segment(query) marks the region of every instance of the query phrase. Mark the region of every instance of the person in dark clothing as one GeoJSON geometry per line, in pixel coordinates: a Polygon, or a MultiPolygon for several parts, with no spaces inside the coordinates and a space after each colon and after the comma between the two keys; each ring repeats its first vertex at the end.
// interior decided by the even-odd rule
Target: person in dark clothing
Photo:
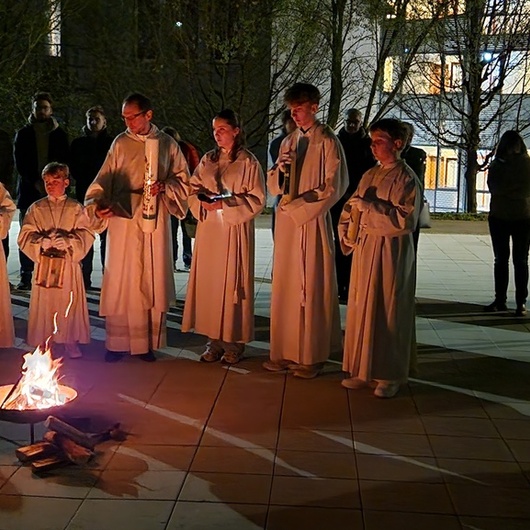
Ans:
{"type": "MultiPolygon", "coordinates": [[[[0,130],[0,181],[11,195],[14,196],[12,185],[12,180],[14,167],[13,148],[10,136],[6,131],[0,130]]],[[[7,260],[9,253],[9,232],[2,241],[3,246],[6,259],[7,260]]]]}
{"type": "Polygon", "coordinates": [[[530,246],[530,160],[525,143],[518,132],[511,130],[503,134],[496,149],[495,157],[489,169],[487,183],[491,194],[490,209],[488,220],[494,255],[494,273],[495,301],[483,309],[488,312],[506,311],[507,291],[509,280],[510,238],[512,243],[516,305],[516,316],[525,316],[527,312],[525,305],[528,294],[528,283],[529,279],[528,258],[530,246]]]}
{"type": "MultiPolygon", "coordinates": [[[[411,146],[411,143],[414,136],[414,128],[412,124],[408,122],[403,122],[408,132],[408,136],[406,145],[400,156],[414,172],[420,181],[422,194],[424,192],[425,186],[425,177],[427,153],[422,149],[411,146]]],[[[420,230],[419,222],[413,233],[413,239],[415,252],[417,252],[420,230]]]]}
{"type": "Polygon", "coordinates": [[[370,146],[370,139],[362,125],[363,115],[359,109],[347,109],[344,114],[344,125],[339,131],[337,136],[344,149],[348,169],[349,181],[346,193],[331,209],[332,222],[335,240],[335,260],[337,276],[339,298],[341,302],[347,303],[352,259],[352,254],[345,256],[340,249],[338,230],[340,215],[345,204],[356,190],[364,173],[376,164],[370,146]]]}
{"type": "MultiPolygon", "coordinates": [[[[32,99],[32,111],[28,119],[28,123],[16,133],[14,141],[14,150],[15,166],[19,176],[17,184],[17,205],[20,211],[20,226],[28,209],[33,202],[46,196],[41,175],[42,170],[50,161],[69,163],[69,146],[67,133],[59,125],[56,119],[52,116],[53,110],[53,101],[51,95],[46,92],[37,92],[32,99]]],[[[31,282],[34,265],[33,261],[19,250],[21,280],[16,289],[27,291],[31,290],[31,282]]]]}
{"type": "MultiPolygon", "coordinates": [[[[295,123],[291,116],[291,111],[288,109],[283,111],[282,116],[282,126],[281,133],[271,141],[269,148],[269,152],[272,164],[276,163],[278,158],[281,144],[284,139],[297,128],[295,123]]],[[[272,215],[272,234],[274,239],[275,221],[276,209],[281,198],[281,195],[274,197],[272,215]]]]}
{"type": "MultiPolygon", "coordinates": [[[[86,115],[86,124],[82,129],[83,135],[73,140],[71,146],[70,174],[75,179],[76,191],[76,199],[83,205],[86,191],[96,176],[104,161],[114,139],[108,132],[105,112],[102,106],[97,105],[87,110],[86,115]]],[[[82,271],[85,290],[92,289],[91,277],[93,269],[94,246],[92,246],[82,261],[82,271]]],[[[99,234],[102,267],[104,267],[105,256],[106,230],[99,234]]]]}
{"type": "MultiPolygon", "coordinates": [[[[188,272],[190,270],[192,258],[192,241],[186,230],[185,224],[194,218],[189,210],[185,219],[180,220],[174,216],[171,216],[171,225],[173,248],[173,254],[174,270],[177,271],[178,249],[178,237],[177,239],[179,224],[181,228],[183,251],[182,255],[184,266],[184,271],[188,272]]],[[[198,165],[200,161],[200,155],[198,149],[191,143],[183,140],[177,130],[173,127],[165,126],[162,131],[174,138],[177,142],[188,164],[190,174],[191,176],[198,165]]]]}

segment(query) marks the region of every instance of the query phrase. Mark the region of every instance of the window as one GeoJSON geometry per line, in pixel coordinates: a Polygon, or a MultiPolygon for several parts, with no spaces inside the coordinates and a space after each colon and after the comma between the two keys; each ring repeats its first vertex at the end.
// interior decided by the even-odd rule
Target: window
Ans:
{"type": "Polygon", "coordinates": [[[456,189],[458,181],[458,161],[456,151],[452,149],[442,148],[438,157],[436,147],[425,146],[421,147],[428,153],[426,166],[425,185],[425,189],[439,189],[443,188],[450,189],[456,189]]]}

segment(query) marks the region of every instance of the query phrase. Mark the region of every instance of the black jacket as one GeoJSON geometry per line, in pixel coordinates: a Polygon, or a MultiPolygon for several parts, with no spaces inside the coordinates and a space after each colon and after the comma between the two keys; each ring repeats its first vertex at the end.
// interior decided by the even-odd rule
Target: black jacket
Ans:
{"type": "Polygon", "coordinates": [[[79,137],[73,140],[70,149],[70,171],[76,185],[76,199],[83,204],[87,189],[94,179],[102,166],[114,138],[104,129],[96,136],[90,135],[86,127],[83,127],[84,136],[79,137]]]}
{"type": "MultiPolygon", "coordinates": [[[[39,168],[36,137],[35,131],[32,123],[28,123],[16,133],[14,141],[14,151],[15,165],[19,176],[17,187],[18,208],[25,211],[32,203],[46,195],[44,189],[40,172],[43,168],[39,168]]],[[[47,162],[69,163],[69,147],[67,134],[57,123],[54,118],[50,118],[50,126],[47,162]]]]}

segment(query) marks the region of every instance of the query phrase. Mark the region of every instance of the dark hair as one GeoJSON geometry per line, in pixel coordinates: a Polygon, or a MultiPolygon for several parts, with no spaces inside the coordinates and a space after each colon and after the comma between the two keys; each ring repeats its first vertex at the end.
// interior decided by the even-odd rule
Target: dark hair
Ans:
{"type": "Polygon", "coordinates": [[[394,140],[402,140],[404,148],[408,137],[408,130],[404,123],[400,120],[393,118],[383,118],[372,123],[369,128],[370,132],[378,131],[382,131],[386,133],[394,140]]]}
{"type": "Polygon", "coordinates": [[[527,148],[521,135],[516,130],[509,130],[502,135],[497,145],[495,152],[495,157],[504,159],[519,154],[527,154],[527,148]]]}
{"type": "Polygon", "coordinates": [[[296,83],[284,92],[284,101],[287,105],[292,104],[302,104],[309,101],[312,104],[319,104],[321,95],[319,89],[313,85],[305,83],[296,83]]]}
{"type": "Polygon", "coordinates": [[[106,115],[104,109],[101,105],[95,105],[88,109],[85,114],[86,114],[87,117],[89,114],[93,114],[98,113],[104,116],[105,117],[106,115]]]}
{"type": "Polygon", "coordinates": [[[32,97],[32,104],[40,100],[43,100],[48,101],[51,106],[53,106],[53,100],[51,94],[48,92],[36,92],[32,97]]]}
{"type": "Polygon", "coordinates": [[[181,137],[177,130],[174,128],[170,126],[166,126],[161,129],[161,131],[167,134],[172,137],[175,141],[179,142],[181,141],[181,137]]]}
{"type": "Polygon", "coordinates": [[[43,179],[45,175],[57,175],[62,173],[64,179],[69,179],[69,169],[68,165],[63,163],[57,162],[49,162],[43,169],[41,175],[43,179]]]}
{"type": "Polygon", "coordinates": [[[153,109],[152,103],[150,99],[144,95],[140,93],[129,93],[124,99],[122,103],[123,105],[133,103],[135,103],[142,112],[152,111],[153,109]]]}
{"type": "Polygon", "coordinates": [[[347,119],[350,115],[354,114],[362,118],[362,113],[359,109],[355,108],[350,108],[345,111],[344,110],[344,115],[347,119]]]}
{"type": "MultiPolygon", "coordinates": [[[[239,153],[245,146],[245,137],[243,128],[239,118],[236,112],[230,109],[224,109],[215,115],[213,119],[224,119],[232,128],[239,128],[239,132],[235,138],[233,146],[229,156],[232,163],[237,157],[239,153]]],[[[211,158],[214,161],[218,161],[220,156],[220,149],[217,145],[211,158]]]]}

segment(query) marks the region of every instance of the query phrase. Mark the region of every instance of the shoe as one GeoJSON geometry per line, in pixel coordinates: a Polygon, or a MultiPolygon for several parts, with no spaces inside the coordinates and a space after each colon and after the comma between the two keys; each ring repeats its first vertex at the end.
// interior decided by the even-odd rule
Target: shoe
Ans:
{"type": "Polygon", "coordinates": [[[189,272],[191,267],[191,265],[190,264],[186,264],[185,262],[184,266],[184,270],[185,272],[189,272]]]}
{"type": "Polygon", "coordinates": [[[524,304],[518,304],[515,313],[515,315],[519,317],[526,316],[527,312],[527,310],[524,304]]]}
{"type": "Polygon", "coordinates": [[[374,393],[375,396],[381,398],[392,398],[398,393],[400,385],[399,382],[393,381],[379,381],[375,390],[374,393]]]}
{"type": "Polygon", "coordinates": [[[273,372],[279,372],[287,370],[294,364],[293,362],[288,360],[282,359],[283,360],[276,361],[268,360],[262,363],[262,367],[267,370],[273,372]]]}
{"type": "Polygon", "coordinates": [[[324,367],[324,363],[318,363],[311,365],[299,365],[294,369],[289,370],[293,375],[295,377],[306,379],[312,379],[318,376],[324,367]]]}
{"type": "Polygon", "coordinates": [[[243,352],[239,353],[229,351],[224,353],[221,359],[222,362],[231,365],[236,364],[242,360],[243,356],[243,352]]]}
{"type": "Polygon", "coordinates": [[[368,387],[369,383],[357,377],[349,377],[351,378],[346,378],[341,381],[341,385],[345,388],[355,390],[368,387]]]}
{"type": "Polygon", "coordinates": [[[507,311],[507,307],[505,302],[501,302],[495,301],[489,305],[484,307],[484,311],[487,312],[502,312],[507,311]]]}
{"type": "Polygon", "coordinates": [[[217,352],[207,348],[204,353],[200,356],[200,360],[201,362],[210,363],[219,361],[223,356],[223,352],[217,352]]]}
{"type": "Polygon", "coordinates": [[[122,352],[118,352],[107,350],[105,354],[105,362],[110,363],[115,363],[121,361],[124,355],[124,353],[122,352]]]}
{"type": "Polygon", "coordinates": [[[31,283],[21,281],[16,287],[16,290],[21,291],[31,291],[31,283]]]}
{"type": "Polygon", "coordinates": [[[82,352],[79,347],[77,343],[68,343],[70,344],[65,344],[65,352],[71,359],[75,359],[83,357],[82,356],[82,352]]]}
{"type": "Polygon", "coordinates": [[[136,354],[135,357],[145,362],[155,362],[157,359],[153,352],[149,350],[149,352],[142,354],[136,354]]]}

